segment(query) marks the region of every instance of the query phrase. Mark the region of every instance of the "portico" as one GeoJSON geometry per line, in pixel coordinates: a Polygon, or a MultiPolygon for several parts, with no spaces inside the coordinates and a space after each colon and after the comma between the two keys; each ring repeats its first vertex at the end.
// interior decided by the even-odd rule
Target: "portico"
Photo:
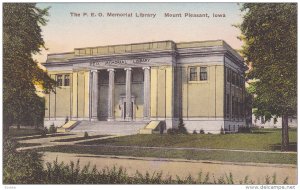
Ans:
{"type": "MultiPolygon", "coordinates": [[[[119,107],[121,114],[117,115],[120,117],[116,117],[114,108],[115,106],[115,81],[116,69],[112,68],[106,69],[101,69],[102,73],[104,72],[108,72],[108,77],[107,110],[107,121],[121,120],[125,121],[129,121],[136,120],[136,115],[135,110],[137,105],[136,102],[137,96],[141,96],[143,101],[143,117],[138,119],[146,120],[150,120],[150,67],[134,68],[127,67],[129,68],[119,69],[125,71],[125,87],[124,92],[118,93],[119,99],[116,103],[119,107]],[[142,83],[143,89],[139,91],[138,95],[132,94],[132,69],[144,72],[143,73],[142,80],[133,82],[142,83]]],[[[100,116],[98,116],[98,110],[103,108],[98,104],[99,96],[99,79],[98,75],[100,74],[99,70],[91,70],[90,72],[91,78],[90,82],[90,86],[91,102],[90,101],[91,112],[90,116],[92,121],[96,121],[100,119],[100,116]]],[[[117,85],[121,85],[122,81],[116,81],[120,84],[117,85]]]]}

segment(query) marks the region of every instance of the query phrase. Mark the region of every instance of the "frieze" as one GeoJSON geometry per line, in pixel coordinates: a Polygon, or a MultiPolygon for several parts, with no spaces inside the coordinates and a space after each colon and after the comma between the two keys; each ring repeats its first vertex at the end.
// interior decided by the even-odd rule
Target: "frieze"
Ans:
{"type": "Polygon", "coordinates": [[[93,67],[102,66],[114,66],[129,65],[138,64],[149,63],[150,61],[150,59],[148,58],[138,58],[136,59],[118,59],[114,60],[98,61],[94,61],[90,62],[90,66],[95,66],[93,67]]]}

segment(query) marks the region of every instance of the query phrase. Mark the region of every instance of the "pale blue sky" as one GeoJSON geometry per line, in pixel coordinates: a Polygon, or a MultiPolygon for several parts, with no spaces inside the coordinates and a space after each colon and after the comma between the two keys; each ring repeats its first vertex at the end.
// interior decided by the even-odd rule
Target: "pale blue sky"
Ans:
{"type": "Polygon", "coordinates": [[[165,40],[172,40],[176,42],[212,40],[222,39],[229,43],[233,48],[240,48],[242,43],[236,38],[240,33],[239,30],[233,27],[232,24],[237,24],[241,22],[241,14],[238,3],[39,3],[38,6],[42,8],[47,7],[51,7],[49,11],[50,15],[48,24],[42,28],[44,39],[48,50],[43,51],[41,55],[36,58],[43,63],[46,59],[46,53],[55,53],[71,51],[75,48],[85,47],[143,42],[165,40]],[[138,13],[156,13],[156,18],[139,18],[135,17],[129,18],[116,18],[106,17],[106,12],[121,13],[132,12],[133,14],[138,13]],[[164,13],[208,13],[211,18],[168,18],[164,17],[164,13]],[[103,13],[105,17],[71,17],[70,12],[87,13],[103,13]],[[224,18],[213,18],[212,13],[223,13],[227,16],[224,18]]]}

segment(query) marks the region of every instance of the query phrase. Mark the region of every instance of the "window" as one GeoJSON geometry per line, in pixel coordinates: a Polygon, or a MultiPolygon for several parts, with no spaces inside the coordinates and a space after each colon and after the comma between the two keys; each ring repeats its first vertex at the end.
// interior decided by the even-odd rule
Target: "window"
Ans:
{"type": "Polygon", "coordinates": [[[229,68],[227,70],[227,82],[231,83],[230,82],[231,76],[231,72],[229,68]]]}
{"type": "Polygon", "coordinates": [[[190,70],[190,81],[197,81],[197,68],[195,67],[191,67],[190,70]]]}
{"type": "Polygon", "coordinates": [[[229,94],[226,94],[226,117],[229,118],[230,114],[230,99],[229,94]]]}
{"type": "Polygon", "coordinates": [[[68,74],[64,76],[64,86],[70,86],[70,74],[69,76],[68,74]]]}
{"type": "Polygon", "coordinates": [[[57,85],[59,86],[63,86],[62,79],[62,75],[57,75],[57,85]]]}
{"type": "Polygon", "coordinates": [[[200,81],[208,80],[207,79],[207,67],[200,67],[200,81]]]}

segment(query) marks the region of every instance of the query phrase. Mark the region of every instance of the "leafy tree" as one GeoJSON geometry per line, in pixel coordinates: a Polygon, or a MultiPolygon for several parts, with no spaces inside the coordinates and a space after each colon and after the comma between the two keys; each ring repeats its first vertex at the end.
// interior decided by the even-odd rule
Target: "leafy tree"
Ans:
{"type": "Polygon", "coordinates": [[[282,117],[282,150],[285,151],[288,149],[289,140],[288,135],[288,117],[296,114],[297,108],[297,4],[293,3],[243,3],[241,9],[244,14],[242,23],[239,27],[242,33],[241,38],[244,42],[242,53],[251,69],[248,75],[248,79],[253,79],[254,82],[251,83],[252,93],[255,94],[254,105],[260,113],[270,112],[273,115],[282,117]]]}
{"type": "Polygon", "coordinates": [[[40,26],[45,25],[46,21],[45,17],[48,16],[48,9],[41,9],[37,8],[35,3],[4,3],[3,6],[3,109],[3,122],[4,130],[7,131],[9,126],[13,124],[19,125],[25,123],[35,123],[42,118],[40,118],[44,111],[43,101],[36,93],[35,84],[40,84],[46,92],[54,89],[55,81],[50,78],[45,71],[40,68],[35,60],[33,60],[32,55],[40,52],[41,48],[44,48],[44,41],[41,34],[41,30],[40,26]]]}

